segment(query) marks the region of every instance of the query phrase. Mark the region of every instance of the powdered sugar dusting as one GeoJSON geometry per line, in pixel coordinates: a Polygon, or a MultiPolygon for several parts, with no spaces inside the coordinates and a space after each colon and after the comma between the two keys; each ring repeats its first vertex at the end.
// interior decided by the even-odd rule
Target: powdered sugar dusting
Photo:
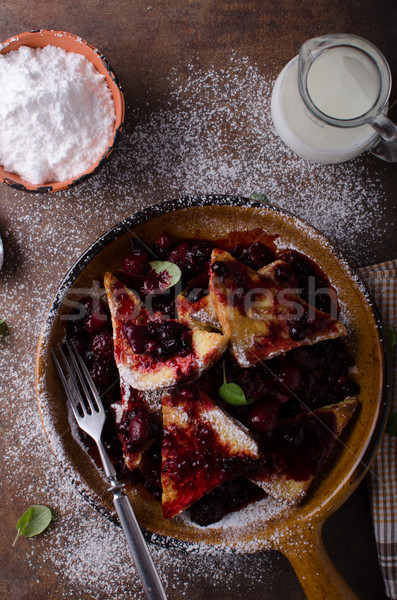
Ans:
{"type": "MultiPolygon", "coordinates": [[[[0,275],[1,317],[7,321],[12,336],[1,349],[0,366],[8,397],[0,406],[0,418],[6,453],[0,457],[3,485],[9,485],[15,498],[24,499],[26,504],[41,503],[51,505],[57,518],[47,534],[24,544],[34,577],[47,562],[60,574],[60,588],[52,593],[58,598],[73,598],[73,590],[86,589],[92,599],[144,599],[121,530],[96,512],[81,498],[52,455],[45,440],[36,406],[34,384],[34,357],[40,328],[47,308],[63,276],[84,250],[100,235],[116,223],[146,206],[163,200],[195,193],[217,193],[237,195],[265,192],[273,203],[306,219],[332,238],[354,260],[365,259],[367,240],[372,241],[383,235],[378,223],[384,209],[385,195],[378,181],[370,177],[363,159],[335,166],[314,165],[294,156],[275,135],[270,116],[270,98],[272,81],[246,59],[232,56],[225,71],[201,70],[197,64],[190,65],[186,78],[178,68],[171,76],[173,83],[168,107],[141,119],[138,112],[130,107],[129,114],[138,125],[125,131],[118,148],[104,168],[85,182],[70,190],[50,195],[30,195],[8,189],[1,225],[1,234],[5,243],[5,265],[0,275]],[[38,456],[45,457],[46,470],[34,468],[38,456]],[[11,422],[9,402],[18,418],[11,422]],[[76,517],[79,521],[79,533],[76,537],[76,517]]],[[[263,587],[271,595],[273,574],[277,559],[261,554],[254,560],[201,546],[167,549],[152,546],[151,550],[170,598],[203,598],[207,589],[223,598],[230,592],[235,598],[240,592],[246,597],[263,587]],[[239,572],[239,583],[230,574],[239,572]]],[[[213,527],[223,527],[226,543],[244,523],[245,513],[238,512],[213,527]]],[[[279,505],[264,505],[259,510],[282,510],[279,505]]]]}
{"type": "Polygon", "coordinates": [[[270,113],[270,99],[273,82],[247,60],[232,56],[229,69],[222,71],[210,70],[203,72],[194,64],[190,65],[187,81],[180,79],[177,70],[170,76],[175,83],[170,100],[172,108],[152,114],[148,120],[137,125],[133,132],[125,136],[122,151],[117,158],[118,168],[128,160],[133,167],[132,174],[134,181],[143,181],[161,198],[191,194],[219,193],[248,196],[255,192],[266,192],[271,203],[290,211],[308,221],[329,236],[354,260],[365,253],[361,239],[375,240],[383,232],[379,230],[379,218],[382,213],[385,197],[378,181],[370,177],[361,158],[339,165],[319,165],[299,158],[282,143],[275,132],[270,113]]]}

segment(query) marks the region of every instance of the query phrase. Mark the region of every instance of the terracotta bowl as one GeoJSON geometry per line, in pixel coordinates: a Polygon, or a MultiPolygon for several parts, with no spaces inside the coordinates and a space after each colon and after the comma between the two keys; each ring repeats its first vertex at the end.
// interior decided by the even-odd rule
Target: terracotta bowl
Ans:
{"type": "Polygon", "coordinates": [[[62,340],[64,333],[62,320],[84,288],[102,287],[101,276],[106,270],[116,271],[128,250],[131,237],[135,234],[150,245],[164,229],[177,237],[220,237],[234,230],[242,231],[259,227],[271,234],[279,234],[278,248],[293,247],[315,260],[337,290],[341,308],[341,317],[350,332],[346,341],[357,365],[356,381],[360,384],[360,409],[344,432],[330,462],[318,476],[304,502],[298,506],[271,514],[265,509],[247,507],[236,513],[230,526],[197,527],[179,515],[169,520],[162,519],[160,505],[144,490],[128,490],[139,521],[150,539],[156,543],[199,544],[231,548],[248,552],[269,549],[279,550],[289,558],[308,596],[312,599],[356,598],[352,591],[337,573],[327,557],[321,539],[321,527],[326,518],[344,502],[363,478],[385,427],[389,398],[382,328],[375,309],[363,284],[340,254],[323,235],[295,217],[266,205],[245,199],[216,196],[186,199],[162,204],[147,209],[113,228],[89,248],[67,275],[52,303],[42,331],[38,347],[36,380],[39,409],[49,443],[62,466],[73,479],[77,488],[92,505],[112,519],[115,515],[107,485],[100,472],[73,436],[69,424],[64,395],[49,354],[49,349],[62,340]]]}
{"type": "Polygon", "coordinates": [[[26,46],[34,48],[42,48],[48,45],[60,47],[67,51],[76,53],[85,56],[106,79],[114,100],[116,117],[113,132],[107,148],[101,157],[84,172],[73,178],[60,182],[52,182],[41,185],[34,185],[15,174],[7,171],[0,164],[0,179],[7,185],[19,190],[31,192],[48,192],[57,191],[68,188],[84,180],[91,175],[107,160],[116,144],[123,125],[125,108],[123,95],[117,78],[106,59],[97,49],[84,40],[77,36],[67,32],[50,30],[27,31],[11,38],[0,44],[0,53],[4,54],[17,49],[21,46],[26,46]]]}

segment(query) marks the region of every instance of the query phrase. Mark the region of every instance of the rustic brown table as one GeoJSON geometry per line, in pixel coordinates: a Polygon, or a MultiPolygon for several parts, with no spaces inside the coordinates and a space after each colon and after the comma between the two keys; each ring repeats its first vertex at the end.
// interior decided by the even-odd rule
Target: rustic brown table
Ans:
{"type": "MultiPolygon", "coordinates": [[[[5,263],[0,275],[0,317],[7,320],[11,334],[0,350],[1,377],[0,444],[2,525],[0,531],[0,598],[35,600],[71,598],[99,600],[144,598],[119,529],[93,510],[79,495],[63,473],[49,450],[38,419],[34,387],[34,358],[40,327],[48,306],[64,274],[89,244],[113,225],[146,205],[192,192],[222,192],[211,188],[216,179],[190,173],[191,159],[174,164],[167,154],[183,158],[176,136],[162,141],[162,127],[180,123],[188,153],[188,116],[177,107],[186,95],[189,112],[198,104],[202,111],[217,72],[231,84],[234,63],[240,75],[239,94],[246,85],[269,85],[284,64],[297,53],[302,41],[326,32],[352,32],[368,38],[384,52],[397,76],[397,4],[392,0],[334,0],[271,1],[267,0],[148,0],[29,2],[3,0],[0,6],[0,40],[27,30],[43,28],[65,30],[80,35],[102,50],[120,78],[127,104],[125,139],[104,168],[91,179],[69,191],[46,195],[31,195],[0,187],[0,230],[5,246],[5,263]],[[47,532],[35,539],[20,539],[12,549],[16,521],[29,505],[43,503],[51,507],[56,518],[47,532]],[[250,80],[247,69],[252,64],[256,75],[250,80]],[[163,159],[164,172],[158,167],[163,159]]],[[[246,555],[194,552],[153,547],[153,553],[170,599],[301,599],[304,595],[286,559],[273,553],[246,555]]],[[[323,227],[356,265],[396,258],[397,242],[395,223],[397,168],[366,155],[340,171],[332,170],[331,187],[345,177],[353,181],[356,168],[361,188],[350,185],[352,205],[342,198],[335,207],[335,230],[329,213],[323,227]],[[351,208],[339,215],[338,208],[351,208]]],[[[366,481],[325,525],[324,540],[332,560],[362,600],[385,598],[376,552],[366,481]]],[[[251,165],[261,172],[255,157],[244,144],[244,173],[260,192],[276,189],[281,177],[289,178],[291,154],[282,169],[283,150],[273,143],[260,190],[257,177],[250,176],[251,165]]],[[[313,167],[299,183],[300,199],[295,206],[293,195],[281,205],[312,220],[322,229],[322,222],[310,209],[313,167]]],[[[242,132],[231,126],[228,131],[230,144],[236,143],[234,170],[220,178],[229,194],[245,191],[244,185],[235,183],[242,132]]],[[[213,156],[214,164],[225,149],[220,143],[213,156]]],[[[207,170],[209,149],[203,164],[207,170]]]]}

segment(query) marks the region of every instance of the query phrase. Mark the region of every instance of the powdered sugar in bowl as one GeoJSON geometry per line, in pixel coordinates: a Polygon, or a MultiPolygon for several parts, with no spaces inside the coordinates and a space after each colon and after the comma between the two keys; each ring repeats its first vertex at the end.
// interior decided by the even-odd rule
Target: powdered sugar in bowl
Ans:
{"type": "Polygon", "coordinates": [[[97,170],[109,156],[118,138],[124,119],[124,99],[116,77],[103,55],[95,48],[77,36],[65,32],[41,30],[36,32],[25,32],[0,44],[0,77],[7,92],[0,108],[0,176],[3,182],[12,187],[25,191],[56,191],[67,188],[83,180],[97,170]]]}

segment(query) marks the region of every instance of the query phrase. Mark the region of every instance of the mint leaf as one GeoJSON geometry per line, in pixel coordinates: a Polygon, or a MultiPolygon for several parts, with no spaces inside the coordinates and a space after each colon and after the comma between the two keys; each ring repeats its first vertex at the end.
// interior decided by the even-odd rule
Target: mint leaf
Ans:
{"type": "Polygon", "coordinates": [[[259,201],[265,203],[270,203],[267,195],[263,193],[252,193],[250,197],[251,199],[259,201]]]}
{"type": "Polygon", "coordinates": [[[181,277],[181,271],[179,267],[174,263],[167,261],[151,261],[149,264],[154,271],[158,274],[164,274],[165,278],[165,282],[162,282],[161,289],[163,291],[177,284],[181,277]]]}
{"type": "Polygon", "coordinates": [[[237,384],[233,383],[227,383],[222,385],[219,389],[219,394],[223,400],[230,404],[235,405],[244,405],[249,404],[253,402],[253,400],[247,400],[245,396],[244,392],[241,387],[237,384]]]}
{"type": "Polygon", "coordinates": [[[386,428],[386,432],[392,435],[397,436],[397,413],[393,412],[390,412],[386,428]]]}
{"type": "Polygon", "coordinates": [[[390,328],[386,326],[385,331],[386,339],[388,346],[390,354],[390,359],[391,363],[393,361],[395,344],[396,344],[396,335],[394,331],[390,328]]]}
{"type": "Polygon", "coordinates": [[[239,406],[250,404],[255,401],[252,399],[247,399],[242,388],[237,384],[232,382],[228,383],[226,381],[225,367],[225,363],[223,363],[223,375],[224,381],[218,390],[220,397],[228,403],[234,405],[241,405],[239,406]]]}
{"type": "Polygon", "coordinates": [[[46,529],[52,520],[52,515],[51,511],[48,507],[41,505],[33,505],[24,513],[18,521],[16,527],[18,532],[13,544],[14,547],[20,535],[27,537],[32,537],[38,535],[46,529]]]}
{"type": "Polygon", "coordinates": [[[5,339],[9,334],[9,330],[7,324],[4,320],[0,319],[0,342],[3,342],[5,339]]]}

